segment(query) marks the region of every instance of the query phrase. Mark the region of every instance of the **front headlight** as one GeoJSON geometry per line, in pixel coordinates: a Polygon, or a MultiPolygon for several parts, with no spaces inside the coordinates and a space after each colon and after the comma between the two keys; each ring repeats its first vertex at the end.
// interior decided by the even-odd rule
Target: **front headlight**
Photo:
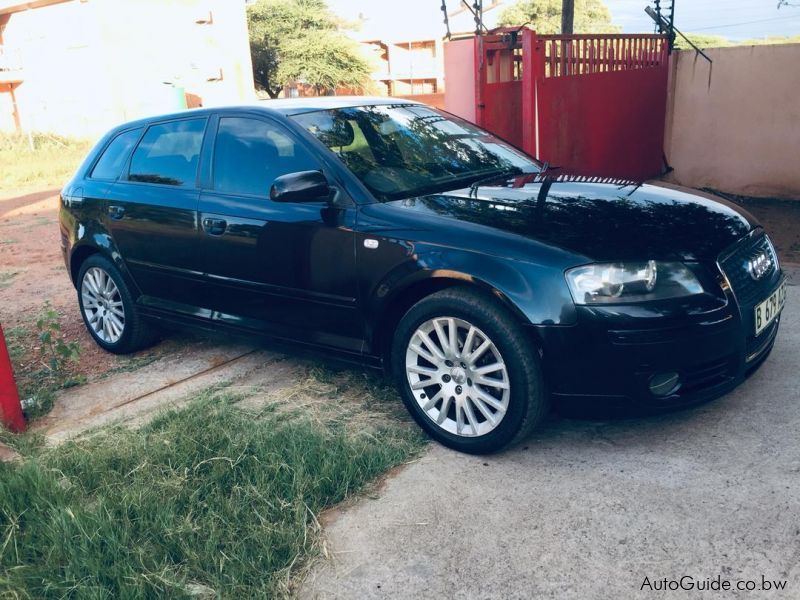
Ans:
{"type": "Polygon", "coordinates": [[[566,279],[575,303],[583,305],[638,302],[685,296],[702,293],[703,289],[696,277],[684,264],[676,262],[658,262],[650,260],[645,262],[592,264],[574,268],[566,271],[566,279]]]}

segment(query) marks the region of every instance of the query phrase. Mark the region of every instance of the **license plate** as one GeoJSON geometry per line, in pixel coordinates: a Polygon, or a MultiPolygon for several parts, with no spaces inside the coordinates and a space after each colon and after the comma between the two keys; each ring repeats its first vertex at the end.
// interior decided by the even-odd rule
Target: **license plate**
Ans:
{"type": "Polygon", "coordinates": [[[755,322],[755,335],[757,336],[777,318],[784,306],[786,295],[786,284],[784,280],[780,285],[772,294],[763,301],[755,306],[754,310],[755,322]]]}

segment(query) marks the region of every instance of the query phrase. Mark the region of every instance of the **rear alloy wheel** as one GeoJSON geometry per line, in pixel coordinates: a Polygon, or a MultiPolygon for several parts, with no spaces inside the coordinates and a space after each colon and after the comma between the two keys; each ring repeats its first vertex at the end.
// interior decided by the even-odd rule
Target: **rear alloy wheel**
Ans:
{"type": "Polygon", "coordinates": [[[444,445],[468,453],[481,454],[496,451],[525,436],[543,419],[548,408],[537,352],[517,321],[496,298],[465,288],[448,288],[425,298],[412,307],[400,321],[392,344],[392,366],[404,403],[411,414],[429,435],[444,445]]]}
{"type": "Polygon", "coordinates": [[[81,266],[77,280],[79,305],[85,325],[96,343],[106,350],[118,354],[130,353],[143,348],[152,343],[155,338],[153,330],[138,312],[132,296],[121,273],[111,261],[102,255],[96,254],[89,257],[81,266]]]}
{"type": "Polygon", "coordinates": [[[108,273],[99,267],[92,267],[85,272],[81,282],[81,294],[83,315],[86,323],[94,334],[107,344],[117,343],[123,334],[125,327],[125,310],[118,287],[108,273]]]}

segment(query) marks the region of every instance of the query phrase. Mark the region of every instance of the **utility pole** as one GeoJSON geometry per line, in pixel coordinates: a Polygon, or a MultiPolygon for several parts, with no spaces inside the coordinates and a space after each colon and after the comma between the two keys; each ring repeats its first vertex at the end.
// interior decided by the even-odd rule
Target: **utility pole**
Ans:
{"type": "Polygon", "coordinates": [[[562,0],[562,12],[561,33],[566,35],[567,34],[573,34],[574,12],[574,0],[562,0]]]}

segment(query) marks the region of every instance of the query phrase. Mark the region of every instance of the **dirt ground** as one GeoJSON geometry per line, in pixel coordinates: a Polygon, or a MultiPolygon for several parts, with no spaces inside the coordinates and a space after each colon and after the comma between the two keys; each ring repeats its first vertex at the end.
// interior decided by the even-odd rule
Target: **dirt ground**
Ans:
{"type": "Polygon", "coordinates": [[[57,220],[58,208],[57,189],[0,198],[0,321],[10,347],[16,375],[23,398],[30,395],[47,380],[47,386],[51,384],[47,376],[48,356],[42,354],[42,346],[35,323],[48,302],[58,314],[64,343],[76,342],[80,350],[78,362],[65,362],[63,371],[52,384],[56,387],[91,381],[109,372],[135,368],[177,348],[175,341],[126,357],[117,357],[102,350],[94,343],[86,331],[79,312],[75,290],[70,281],[61,255],[57,220]]]}
{"type": "MultiPolygon", "coordinates": [[[[131,356],[119,357],[105,352],[95,345],[86,331],[79,313],[75,291],[70,281],[61,256],[57,221],[58,199],[56,189],[16,196],[0,197],[0,320],[11,347],[16,376],[23,398],[28,397],[44,385],[55,388],[90,384],[112,373],[138,370],[162,357],[190,359],[202,350],[214,347],[215,342],[186,333],[172,334],[152,348],[131,356]],[[35,324],[47,301],[58,313],[62,336],[66,343],[75,342],[81,351],[76,363],[65,363],[64,370],[57,378],[50,377],[35,324]]],[[[773,237],[782,259],[787,263],[800,264],[800,202],[757,199],[734,198],[759,218],[773,237]]],[[[45,413],[51,408],[45,405],[40,412],[45,413]]]]}
{"type": "Polygon", "coordinates": [[[770,235],[782,261],[788,264],[800,265],[800,199],[794,200],[782,200],[766,198],[755,198],[720,194],[724,197],[735,202],[757,217],[763,226],[770,235]]]}

